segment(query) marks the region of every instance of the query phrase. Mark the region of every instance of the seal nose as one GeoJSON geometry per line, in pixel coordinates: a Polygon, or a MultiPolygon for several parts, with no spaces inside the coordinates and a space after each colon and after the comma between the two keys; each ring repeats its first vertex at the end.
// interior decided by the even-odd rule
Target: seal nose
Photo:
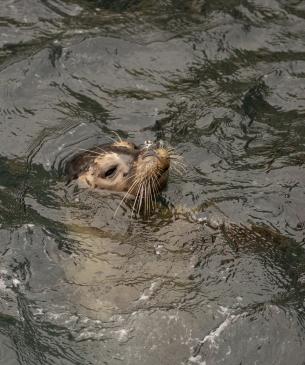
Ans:
{"type": "Polygon", "coordinates": [[[157,156],[156,152],[153,150],[150,150],[146,151],[143,153],[142,158],[151,157],[157,156]]]}

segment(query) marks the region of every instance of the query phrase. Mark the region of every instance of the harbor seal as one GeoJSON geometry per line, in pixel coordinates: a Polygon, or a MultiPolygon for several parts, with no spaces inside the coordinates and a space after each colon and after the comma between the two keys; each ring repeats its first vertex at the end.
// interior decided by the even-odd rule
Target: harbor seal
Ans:
{"type": "Polygon", "coordinates": [[[89,150],[84,150],[71,159],[67,164],[66,168],[66,172],[69,182],[76,180],[81,187],[119,192],[125,192],[123,200],[128,197],[133,197],[134,200],[133,209],[139,212],[143,208],[145,212],[150,212],[155,205],[157,197],[167,184],[170,168],[173,161],[176,166],[181,165],[179,158],[180,156],[174,153],[173,149],[165,147],[162,142],[154,143],[146,141],[143,146],[138,146],[131,142],[122,140],[116,142],[95,147],[89,150]]]}

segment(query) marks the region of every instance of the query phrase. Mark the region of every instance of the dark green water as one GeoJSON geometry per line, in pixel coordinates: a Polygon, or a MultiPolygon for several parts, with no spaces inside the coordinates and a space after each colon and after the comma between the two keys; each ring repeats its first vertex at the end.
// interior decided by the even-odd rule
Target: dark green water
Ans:
{"type": "Polygon", "coordinates": [[[258,0],[248,1],[218,1],[202,0],[176,1],[10,0],[1,0],[0,8],[0,364],[61,365],[75,364],[174,365],[304,365],[305,361],[305,84],[305,3],[301,1],[258,0]],[[130,209],[125,205],[113,216],[122,196],[80,191],[66,185],[60,173],[67,159],[82,148],[89,148],[113,138],[113,131],[135,142],[161,139],[181,153],[189,169],[182,177],[172,176],[158,208],[149,219],[130,219],[130,209]],[[205,218],[227,222],[224,227],[213,229],[204,224],[205,218]]]}

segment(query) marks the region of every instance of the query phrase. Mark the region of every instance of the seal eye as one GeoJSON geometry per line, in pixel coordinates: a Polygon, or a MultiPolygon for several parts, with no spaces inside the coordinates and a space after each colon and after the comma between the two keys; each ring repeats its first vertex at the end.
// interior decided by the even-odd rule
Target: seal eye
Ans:
{"type": "Polygon", "coordinates": [[[117,166],[114,166],[110,168],[105,172],[104,177],[107,178],[112,178],[114,176],[117,169],[117,166]]]}

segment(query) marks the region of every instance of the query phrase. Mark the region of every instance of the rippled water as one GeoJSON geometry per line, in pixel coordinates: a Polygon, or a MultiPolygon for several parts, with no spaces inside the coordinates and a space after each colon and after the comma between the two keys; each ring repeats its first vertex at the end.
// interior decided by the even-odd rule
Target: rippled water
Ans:
{"type": "Polygon", "coordinates": [[[0,364],[50,364],[211,365],[218,364],[303,365],[305,357],[305,210],[304,206],[305,180],[305,6],[303,1],[249,0],[206,1],[74,0],[2,0],[0,4],[0,218],[0,364]],[[79,191],[72,186],[67,187],[61,172],[67,159],[82,148],[89,148],[113,138],[113,131],[134,142],[161,139],[181,153],[189,169],[182,177],[172,176],[155,212],[149,219],[130,219],[130,207],[124,206],[113,216],[121,198],[119,194],[79,191]],[[206,219],[225,225],[206,225],[206,219]]]}

